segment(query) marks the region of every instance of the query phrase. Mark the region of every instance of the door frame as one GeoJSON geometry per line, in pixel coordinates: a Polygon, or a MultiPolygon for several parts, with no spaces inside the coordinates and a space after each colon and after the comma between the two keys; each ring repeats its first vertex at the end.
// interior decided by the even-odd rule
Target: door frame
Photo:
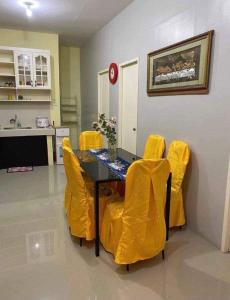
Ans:
{"type": "Polygon", "coordinates": [[[224,212],[223,227],[222,236],[221,251],[224,252],[229,252],[230,250],[230,157],[229,160],[228,168],[227,183],[226,188],[225,205],[224,212]]]}
{"type": "MultiPolygon", "coordinates": [[[[100,76],[106,74],[107,72],[109,77],[109,70],[108,68],[103,70],[102,70],[98,72],[98,115],[99,115],[101,107],[101,103],[100,98],[101,100],[101,96],[100,89],[101,91],[100,86],[100,76]]],[[[110,102],[109,104],[109,109],[110,107],[110,102]]]]}
{"type": "MultiPolygon", "coordinates": [[[[139,57],[137,57],[133,59],[119,64],[119,98],[118,117],[118,147],[122,148],[121,147],[122,143],[122,107],[123,89],[123,74],[122,69],[130,65],[137,64],[138,79],[137,94],[138,96],[137,101],[137,105],[138,107],[139,93],[139,57]]],[[[137,110],[137,126],[138,124],[138,108],[137,110]]],[[[136,128],[136,133],[138,130],[138,128],[136,128]]]]}

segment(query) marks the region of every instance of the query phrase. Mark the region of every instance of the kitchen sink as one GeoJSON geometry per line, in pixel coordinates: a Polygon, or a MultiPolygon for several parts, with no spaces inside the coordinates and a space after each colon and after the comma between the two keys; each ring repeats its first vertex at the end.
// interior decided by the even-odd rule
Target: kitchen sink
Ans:
{"type": "Polygon", "coordinates": [[[21,127],[17,128],[11,127],[4,127],[3,129],[8,130],[12,129],[10,130],[17,129],[32,129],[32,127],[21,127]]]}

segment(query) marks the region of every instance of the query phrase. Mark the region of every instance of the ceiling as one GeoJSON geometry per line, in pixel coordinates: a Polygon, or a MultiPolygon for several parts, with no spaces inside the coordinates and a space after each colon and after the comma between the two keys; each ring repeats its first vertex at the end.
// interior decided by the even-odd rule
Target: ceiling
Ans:
{"type": "Polygon", "coordinates": [[[26,17],[25,8],[20,5],[18,0],[0,0],[0,27],[19,29],[44,32],[51,32],[60,34],[60,42],[64,45],[69,45],[80,46],[91,36],[100,29],[124,9],[128,5],[134,0],[53,0],[36,0],[39,6],[33,9],[33,16],[30,18],[26,17]]]}

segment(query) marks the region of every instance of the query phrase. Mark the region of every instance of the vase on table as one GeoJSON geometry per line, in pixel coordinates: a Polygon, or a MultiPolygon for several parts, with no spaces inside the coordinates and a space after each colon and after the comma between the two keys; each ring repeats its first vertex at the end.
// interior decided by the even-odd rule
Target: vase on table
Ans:
{"type": "Polygon", "coordinates": [[[113,163],[116,159],[117,153],[117,147],[116,142],[114,143],[110,143],[112,142],[108,141],[108,152],[109,158],[113,163]]]}
{"type": "Polygon", "coordinates": [[[93,122],[92,125],[92,126],[95,130],[99,132],[107,138],[108,146],[108,157],[110,161],[114,162],[116,158],[117,152],[117,148],[116,129],[116,123],[117,125],[116,118],[114,117],[110,117],[112,118],[107,119],[105,114],[104,113],[99,115],[99,119],[97,122],[93,122]]]}

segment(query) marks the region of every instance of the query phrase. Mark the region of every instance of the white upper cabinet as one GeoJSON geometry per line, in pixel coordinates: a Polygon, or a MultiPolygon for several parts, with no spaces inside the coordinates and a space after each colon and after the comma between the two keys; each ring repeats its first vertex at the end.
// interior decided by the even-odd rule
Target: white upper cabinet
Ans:
{"type": "Polygon", "coordinates": [[[29,51],[15,51],[14,54],[15,63],[16,83],[16,88],[27,89],[47,89],[47,90],[51,89],[51,79],[50,58],[50,54],[46,51],[38,51],[36,52],[27,50],[29,51]]]}

